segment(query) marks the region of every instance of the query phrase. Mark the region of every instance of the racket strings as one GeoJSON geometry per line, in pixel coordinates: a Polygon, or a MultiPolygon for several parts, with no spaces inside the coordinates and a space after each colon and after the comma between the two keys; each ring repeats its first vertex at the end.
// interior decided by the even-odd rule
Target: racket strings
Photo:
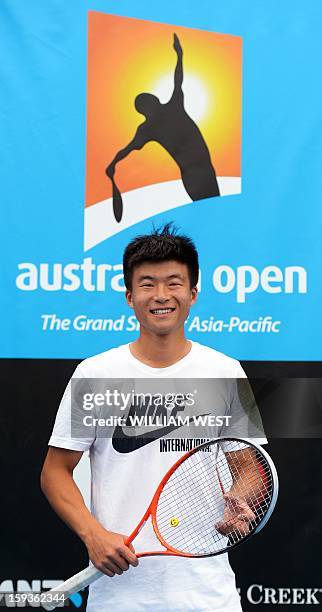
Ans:
{"type": "Polygon", "coordinates": [[[273,490],[273,482],[270,468],[264,456],[257,452],[249,445],[235,441],[223,442],[212,443],[192,454],[174,471],[164,486],[159,498],[155,517],[158,531],[166,545],[186,554],[201,555],[213,554],[224,550],[239,542],[255,529],[265,516],[272,500],[273,490]],[[225,525],[224,533],[222,527],[223,521],[225,525]],[[245,534],[245,523],[247,527],[245,534]],[[242,518],[238,519],[239,514],[242,518]]]}

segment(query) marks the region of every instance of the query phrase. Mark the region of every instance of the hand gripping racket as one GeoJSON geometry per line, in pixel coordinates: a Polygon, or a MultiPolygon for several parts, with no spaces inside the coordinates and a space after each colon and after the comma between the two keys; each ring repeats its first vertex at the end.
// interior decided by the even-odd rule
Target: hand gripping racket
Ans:
{"type": "MultiPolygon", "coordinates": [[[[137,557],[157,555],[170,555],[186,557],[207,557],[227,552],[261,530],[267,522],[273,511],[278,497],[278,479],[275,467],[267,452],[253,441],[236,438],[220,438],[201,444],[185,454],[175,463],[165,475],[158,486],[151,502],[140,522],[125,541],[127,545],[133,541],[150,518],[156,536],[162,546],[161,550],[136,552],[137,557]]],[[[43,607],[47,610],[53,610],[55,605],[49,602],[50,595],[55,593],[64,594],[65,600],[103,575],[96,567],[90,566],[72,577],[59,586],[46,593],[49,597],[43,607]]]]}

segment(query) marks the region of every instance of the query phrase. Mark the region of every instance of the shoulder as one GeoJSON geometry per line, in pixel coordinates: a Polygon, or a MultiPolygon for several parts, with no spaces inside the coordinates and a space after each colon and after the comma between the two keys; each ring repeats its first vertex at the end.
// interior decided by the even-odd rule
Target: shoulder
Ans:
{"type": "Polygon", "coordinates": [[[90,357],[81,362],[77,367],[76,372],[79,376],[99,378],[109,376],[111,373],[118,365],[123,363],[128,351],[128,345],[126,344],[115,348],[113,348],[99,354],[90,357]]]}
{"type": "Polygon", "coordinates": [[[239,361],[227,355],[208,346],[193,341],[194,350],[197,358],[201,360],[204,366],[209,370],[213,370],[217,373],[218,371],[222,377],[229,377],[243,378],[246,376],[244,371],[241,366],[239,361]]]}

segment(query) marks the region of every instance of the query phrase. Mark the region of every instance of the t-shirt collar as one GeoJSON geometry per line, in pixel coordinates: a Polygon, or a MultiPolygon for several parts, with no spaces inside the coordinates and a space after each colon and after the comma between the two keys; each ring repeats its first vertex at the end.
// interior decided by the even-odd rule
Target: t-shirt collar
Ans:
{"type": "Polygon", "coordinates": [[[183,368],[190,363],[193,358],[195,351],[196,347],[196,343],[190,340],[189,341],[191,345],[190,352],[178,361],[171,365],[166,367],[160,368],[156,368],[145,364],[135,357],[133,355],[130,349],[130,343],[126,345],[128,357],[132,365],[144,372],[148,375],[159,376],[166,376],[172,375],[183,368]]]}

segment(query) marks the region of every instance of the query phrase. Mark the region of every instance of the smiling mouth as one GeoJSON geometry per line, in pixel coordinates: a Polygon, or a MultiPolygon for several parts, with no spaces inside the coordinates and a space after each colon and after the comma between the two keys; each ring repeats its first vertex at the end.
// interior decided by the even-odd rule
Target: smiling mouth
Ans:
{"type": "Polygon", "coordinates": [[[150,312],[155,315],[160,316],[160,315],[164,315],[172,313],[175,309],[176,308],[158,308],[154,309],[151,309],[150,312]]]}

